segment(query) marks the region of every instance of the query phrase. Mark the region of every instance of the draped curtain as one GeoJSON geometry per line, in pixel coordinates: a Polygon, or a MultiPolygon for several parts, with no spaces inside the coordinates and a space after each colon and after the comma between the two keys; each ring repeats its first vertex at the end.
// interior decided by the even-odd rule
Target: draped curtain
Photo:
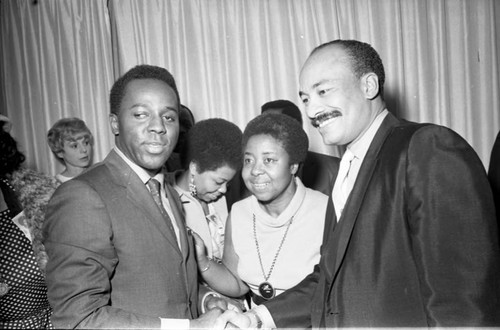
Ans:
{"type": "MultiPolygon", "coordinates": [[[[26,154],[28,166],[52,174],[58,173],[60,167],[48,148],[45,137],[50,126],[61,117],[76,116],[85,120],[95,136],[95,160],[101,161],[114,144],[108,125],[108,94],[114,80],[135,65],[145,63],[166,67],[176,78],[182,103],[191,108],[197,120],[215,117],[228,119],[243,129],[248,121],[260,113],[260,106],[270,100],[289,99],[301,107],[298,96],[298,78],[301,66],[312,49],[321,43],[338,38],[356,39],[370,43],[380,54],[386,69],[385,97],[390,111],[402,118],[420,122],[430,122],[450,127],[464,137],[474,147],[486,167],[494,139],[500,127],[499,69],[500,65],[500,1],[491,0],[172,0],[39,0],[0,0],[0,36],[1,112],[13,120],[13,134],[26,154]]],[[[310,139],[310,150],[337,155],[342,150],[324,145],[318,132],[312,128],[304,114],[304,127],[310,139]]]]}

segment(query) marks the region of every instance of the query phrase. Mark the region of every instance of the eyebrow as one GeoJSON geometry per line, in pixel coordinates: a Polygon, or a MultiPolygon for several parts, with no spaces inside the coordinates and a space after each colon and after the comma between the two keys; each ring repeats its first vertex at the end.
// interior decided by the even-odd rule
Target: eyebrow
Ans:
{"type": "MultiPolygon", "coordinates": [[[[323,84],[333,82],[337,79],[324,79],[312,85],[312,89],[314,89],[323,84]]],[[[299,92],[299,96],[305,95],[309,95],[307,93],[300,91],[299,92]]]]}

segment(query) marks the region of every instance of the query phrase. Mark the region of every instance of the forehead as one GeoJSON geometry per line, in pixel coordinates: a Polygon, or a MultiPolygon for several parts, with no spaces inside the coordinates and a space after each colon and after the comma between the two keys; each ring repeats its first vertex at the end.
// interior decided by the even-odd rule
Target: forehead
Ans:
{"type": "Polygon", "coordinates": [[[350,67],[349,59],[345,50],[337,45],[332,45],[319,50],[310,56],[306,61],[300,73],[300,83],[301,87],[312,87],[308,85],[313,85],[325,80],[329,80],[347,75],[352,75],[350,67]]]}
{"type": "Polygon", "coordinates": [[[258,134],[250,137],[245,148],[246,153],[250,145],[255,152],[255,150],[259,153],[282,152],[286,152],[282,145],[281,141],[268,134],[258,134]]]}
{"type": "Polygon", "coordinates": [[[178,109],[178,102],[177,97],[173,88],[166,83],[160,80],[147,78],[149,79],[139,79],[131,80],[126,86],[124,91],[123,102],[130,101],[134,101],[138,99],[143,99],[164,98],[168,99],[168,103],[175,103],[175,108],[178,109]]]}
{"type": "Polygon", "coordinates": [[[64,142],[71,142],[85,139],[89,138],[89,136],[88,132],[80,132],[76,133],[71,133],[67,134],[64,138],[64,142]]]}
{"type": "Polygon", "coordinates": [[[210,177],[215,178],[220,178],[225,179],[228,181],[233,177],[236,172],[236,170],[227,165],[224,165],[214,170],[205,171],[204,173],[208,174],[210,177]]]}

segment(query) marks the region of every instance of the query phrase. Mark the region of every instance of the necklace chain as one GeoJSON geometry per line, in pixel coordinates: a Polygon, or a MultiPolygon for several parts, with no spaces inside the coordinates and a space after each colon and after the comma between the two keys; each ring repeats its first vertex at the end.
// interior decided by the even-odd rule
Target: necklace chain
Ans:
{"type": "Polygon", "coordinates": [[[256,228],[256,221],[255,214],[253,214],[253,232],[256,246],[262,273],[264,277],[265,281],[268,281],[274,268],[276,262],[288,232],[291,224],[292,224],[294,216],[291,217],[290,220],[280,244],[272,262],[270,269],[266,277],[262,261],[259,245],[257,237],[256,228]]]}

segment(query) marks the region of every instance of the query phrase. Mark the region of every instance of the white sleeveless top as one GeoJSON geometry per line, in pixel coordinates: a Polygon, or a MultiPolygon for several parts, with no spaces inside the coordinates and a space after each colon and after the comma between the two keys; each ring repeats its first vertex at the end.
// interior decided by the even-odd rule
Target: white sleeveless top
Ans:
{"type": "Polygon", "coordinates": [[[231,211],[231,218],[232,239],[235,252],[239,258],[237,269],[239,277],[245,282],[255,294],[260,295],[258,288],[261,283],[265,281],[260,264],[255,241],[253,227],[253,213],[256,220],[256,232],[264,270],[267,276],[284,235],[291,217],[293,216],[293,220],[268,281],[276,289],[276,296],[296,285],[306,276],[312,272],[315,265],[319,262],[328,197],[322,193],[305,187],[300,180],[296,177],[297,189],[290,203],[278,218],[274,218],[265,212],[259,205],[255,196],[251,196],[234,204],[231,211]]]}

